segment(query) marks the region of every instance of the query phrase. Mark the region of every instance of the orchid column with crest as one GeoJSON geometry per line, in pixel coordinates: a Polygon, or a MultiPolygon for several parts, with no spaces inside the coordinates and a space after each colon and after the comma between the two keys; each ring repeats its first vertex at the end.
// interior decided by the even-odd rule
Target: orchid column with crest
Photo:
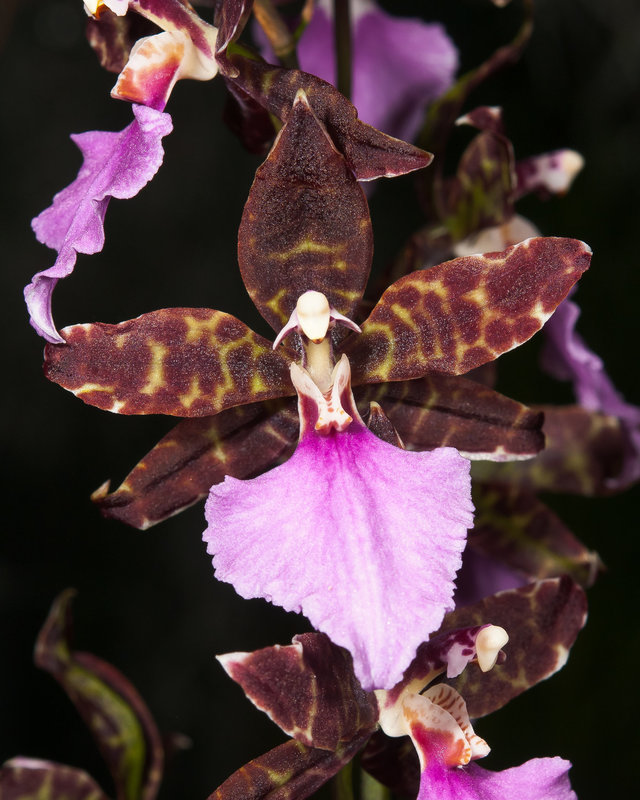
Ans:
{"type": "MultiPolygon", "coordinates": [[[[640,410],[624,400],[575,328],[578,308],[570,297],[592,258],[590,246],[555,229],[544,236],[514,208],[520,197],[566,193],[582,165],[581,156],[567,148],[517,161],[498,106],[472,106],[471,91],[521,54],[531,33],[532,3],[524,2],[517,36],[475,69],[455,79],[458,51],[440,23],[394,17],[371,0],[289,2],[230,0],[192,5],[184,0],[84,0],[88,39],[103,67],[117,74],[111,97],[131,105],[133,120],[122,130],[75,134],[84,161],[77,175],[32,222],[37,239],[57,252],[53,264],[34,275],[24,292],[31,325],[45,341],[45,377],[102,413],[178,417],[178,421],[115,488],[105,481],[90,498],[105,517],[144,531],[204,499],[201,534],[216,578],[245,599],[259,599],[296,614],[301,633],[289,642],[217,655],[225,672],[286,735],[286,742],[224,770],[230,776],[208,795],[219,800],[305,800],[329,782],[341,800],[407,797],[422,800],[574,800],[567,759],[544,748],[505,770],[478,764],[491,750],[482,736],[483,719],[562,668],[586,619],[586,594],[603,565],[540,496],[544,490],[586,495],[618,493],[640,477],[640,410]],[[79,254],[97,254],[104,247],[110,201],[135,197],[162,168],[163,141],[180,122],[168,113],[177,81],[216,79],[227,94],[225,121],[247,150],[262,157],[236,226],[237,262],[219,268],[238,273],[263,326],[260,333],[229,312],[224,293],[212,291],[216,306],[161,308],[118,323],[83,321],[59,327],[54,300],[71,283],[79,254]],[[530,407],[495,390],[502,356],[535,337],[545,339],[543,369],[574,383],[577,405],[530,407]],[[378,179],[409,176],[417,186],[410,213],[420,226],[371,277],[375,229],[368,208],[378,179]],[[454,126],[475,130],[472,138],[449,175],[454,126]]],[[[37,640],[36,663],[57,678],[91,730],[113,780],[113,791],[76,766],[18,755],[0,769],[0,799],[38,798],[154,800],[180,739],[161,736],[148,708],[126,677],[104,660],[72,649],[69,590],[57,598],[37,640]]]]}

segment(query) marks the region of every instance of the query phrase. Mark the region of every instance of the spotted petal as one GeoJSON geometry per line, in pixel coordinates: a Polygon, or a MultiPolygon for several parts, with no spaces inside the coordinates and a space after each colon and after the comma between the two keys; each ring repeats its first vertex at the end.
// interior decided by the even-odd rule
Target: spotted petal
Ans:
{"type": "Polygon", "coordinates": [[[339,747],[336,751],[325,750],[306,746],[295,740],[290,740],[254,759],[235,772],[209,796],[208,800],[304,800],[309,797],[340,770],[363,747],[366,737],[339,747]]]}
{"type": "Polygon", "coordinates": [[[537,582],[520,588],[501,592],[472,605],[460,608],[445,617],[442,630],[446,631],[489,622],[504,628],[510,636],[506,661],[486,673],[467,669],[452,683],[465,699],[471,718],[478,718],[494,712],[532,686],[549,677],[564,666],[577,636],[586,621],[586,599],[584,591],[568,577],[564,576],[537,582]]]}
{"type": "Polygon", "coordinates": [[[473,381],[457,376],[438,375],[434,373],[420,380],[386,383],[375,386],[362,387],[356,394],[357,399],[379,402],[408,449],[424,450],[447,446],[454,447],[472,459],[487,459],[499,461],[534,457],[545,446],[542,431],[542,415],[529,409],[525,406],[473,381]]]}
{"type": "Polygon", "coordinates": [[[199,417],[213,414],[233,406],[294,393],[287,367],[291,359],[272,349],[270,343],[231,315],[213,309],[160,309],[116,325],[98,323],[72,326],[63,330],[65,345],[48,345],[45,353],[47,377],[81,398],[84,402],[115,413],[132,414],[160,413],[188,417],[199,417]]]}
{"type": "Polygon", "coordinates": [[[555,377],[562,380],[571,380],[577,400],[585,408],[618,418],[624,434],[627,440],[622,468],[619,475],[607,482],[610,489],[620,489],[640,479],[640,408],[626,402],[605,371],[603,362],[587,345],[575,328],[581,310],[574,301],[568,298],[560,306],[545,328],[547,335],[542,359],[544,368],[555,377]]]}
{"type": "Polygon", "coordinates": [[[400,679],[420,643],[437,628],[452,598],[453,578],[461,563],[460,555],[472,517],[469,495],[468,462],[448,447],[428,453],[405,452],[381,441],[355,420],[346,431],[320,436],[311,429],[302,439],[289,462],[249,482],[230,478],[212,488],[205,511],[210,526],[204,534],[219,579],[230,582],[243,597],[263,597],[291,611],[302,611],[315,626],[353,654],[355,672],[365,689],[391,687],[400,679]]]}
{"type": "Polygon", "coordinates": [[[51,308],[51,296],[57,281],[69,275],[74,269],[77,253],[93,254],[100,251],[104,244],[103,221],[110,198],[130,198],[136,195],[155,174],[162,163],[163,155],[161,139],[173,130],[170,115],[142,106],[133,105],[135,120],[121,132],[92,131],[71,136],[83,154],[84,161],[76,179],[67,187],[55,196],[53,204],[32,221],[32,225],[39,241],[58,251],[56,262],[52,267],[35,275],[31,282],[25,289],[25,297],[32,324],[38,333],[50,342],[64,342],[54,325],[51,308]]]}
{"type": "Polygon", "coordinates": [[[362,327],[362,334],[348,342],[344,351],[354,365],[354,384],[423,377],[429,371],[462,374],[492,360],[526,341],[538,331],[589,265],[591,250],[582,242],[570,238],[532,238],[498,253],[461,257],[429,269],[414,272],[395,282],[385,292],[362,327]]]}

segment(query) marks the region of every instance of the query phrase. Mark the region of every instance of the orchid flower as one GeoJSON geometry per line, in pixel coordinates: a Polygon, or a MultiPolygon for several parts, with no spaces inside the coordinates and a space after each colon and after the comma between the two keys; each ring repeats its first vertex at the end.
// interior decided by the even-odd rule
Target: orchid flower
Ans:
{"type": "Polygon", "coordinates": [[[205,510],[209,525],[204,535],[218,578],[230,582],[243,597],[265,597],[288,610],[302,611],[315,627],[352,653],[356,675],[365,688],[392,686],[397,683],[420,642],[439,626],[445,611],[451,605],[454,578],[472,519],[468,462],[450,447],[427,453],[411,453],[382,441],[367,429],[356,408],[351,389],[349,360],[344,354],[334,367],[328,333],[331,316],[340,320],[321,293],[307,292],[301,296],[294,313],[305,344],[305,368],[291,364],[291,380],[298,394],[301,436],[295,453],[285,464],[248,482],[230,478],[212,488],[205,510]]]}
{"type": "MultiPolygon", "coordinates": [[[[63,330],[66,344],[47,348],[48,375],[88,402],[119,413],[163,413],[199,417],[244,404],[299,394],[300,440],[296,454],[279,469],[244,483],[231,480],[213,490],[207,508],[210,526],[206,535],[220,577],[230,581],[243,596],[262,596],[291,609],[303,609],[313,623],[350,649],[364,686],[388,687],[398,680],[420,642],[436,629],[450,603],[466,529],[471,522],[466,463],[455,452],[413,453],[385,445],[366,430],[351,394],[349,382],[368,384],[425,379],[447,394],[452,377],[489,361],[533,335],[588,264],[588,248],[572,240],[533,239],[512,250],[486,258],[461,259],[410,275],[388,288],[358,332],[343,338],[334,323],[351,326],[370,270],[371,230],[365,195],[301,91],[268,159],[258,172],[239,229],[239,259],[244,282],[259,311],[277,332],[276,349],[238,320],[222,312],[205,309],[162,310],[116,326],[84,325],[63,330]],[[301,503],[293,518],[282,498],[295,492],[301,503]],[[323,325],[308,327],[315,311],[323,325]],[[390,629],[399,632],[384,643],[390,629]]],[[[273,465],[274,451],[269,445],[243,461],[241,478],[273,465]]],[[[415,407],[398,415],[410,431],[416,424],[415,407]]],[[[497,458],[509,457],[500,434],[491,442],[497,458]]],[[[461,394],[483,395],[462,382],[461,394]]],[[[277,458],[292,438],[280,439],[277,458]]]]}
{"type": "Polygon", "coordinates": [[[475,732],[469,719],[491,713],[561,668],[586,617],[584,593],[567,578],[549,580],[499,594],[448,615],[440,631],[420,647],[400,682],[389,691],[366,692],[356,679],[349,654],[320,634],[296,635],[292,645],[268,647],[253,653],[229,653],[218,658],[224,668],[257,707],[268,714],[293,740],[252,761],[224,782],[215,793],[217,800],[229,800],[241,789],[247,796],[266,798],[279,789],[303,800],[361,750],[360,763],[378,781],[404,796],[479,799],[521,796],[526,800],[576,800],[567,778],[569,763],[558,758],[533,760],[503,772],[491,772],[470,763],[487,755],[490,748],[475,732]],[[411,751],[417,753],[421,765],[414,783],[411,751]]]}

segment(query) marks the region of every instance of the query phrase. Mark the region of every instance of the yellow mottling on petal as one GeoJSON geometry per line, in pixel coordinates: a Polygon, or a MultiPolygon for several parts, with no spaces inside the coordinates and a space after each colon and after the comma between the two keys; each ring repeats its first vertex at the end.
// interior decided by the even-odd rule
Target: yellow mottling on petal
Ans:
{"type": "Polygon", "coordinates": [[[194,376],[191,380],[189,391],[178,396],[179,401],[185,409],[190,409],[194,402],[201,397],[201,393],[198,376],[194,376]]]}
{"type": "Polygon", "coordinates": [[[150,339],[147,344],[151,353],[151,361],[148,370],[148,377],[147,382],[144,387],[140,390],[140,393],[149,395],[154,394],[157,390],[165,385],[164,374],[164,360],[169,351],[165,346],[150,339]]]}

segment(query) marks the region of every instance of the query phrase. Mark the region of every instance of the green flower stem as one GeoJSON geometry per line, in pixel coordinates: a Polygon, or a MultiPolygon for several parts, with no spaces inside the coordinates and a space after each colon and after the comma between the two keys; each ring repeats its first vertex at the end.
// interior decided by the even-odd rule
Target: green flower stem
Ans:
{"type": "Polygon", "coordinates": [[[361,780],[360,796],[361,800],[390,800],[391,796],[391,792],[389,788],[385,786],[363,769],[360,770],[361,780]]]}
{"type": "Polygon", "coordinates": [[[353,788],[353,762],[350,761],[339,771],[333,780],[333,796],[335,800],[355,800],[353,788]]]}

